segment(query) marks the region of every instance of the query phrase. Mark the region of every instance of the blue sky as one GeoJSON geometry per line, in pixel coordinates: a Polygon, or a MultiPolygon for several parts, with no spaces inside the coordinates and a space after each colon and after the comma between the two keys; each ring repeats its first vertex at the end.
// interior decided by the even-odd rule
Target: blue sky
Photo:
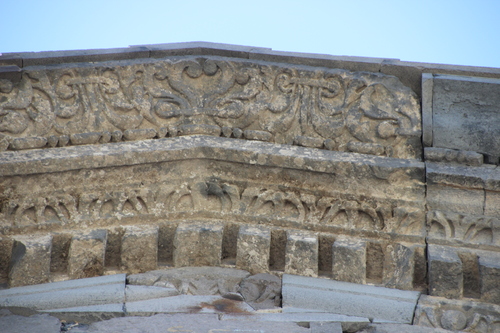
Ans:
{"type": "Polygon", "coordinates": [[[131,45],[196,41],[202,41],[266,47],[282,51],[388,58],[396,58],[406,61],[439,63],[493,67],[500,67],[500,0],[434,0],[366,1],[360,0],[328,1],[311,0],[305,1],[236,1],[204,1],[186,0],[166,1],[144,0],[135,1],[57,0],[0,0],[0,52],[17,52],[125,47],[131,45]]]}

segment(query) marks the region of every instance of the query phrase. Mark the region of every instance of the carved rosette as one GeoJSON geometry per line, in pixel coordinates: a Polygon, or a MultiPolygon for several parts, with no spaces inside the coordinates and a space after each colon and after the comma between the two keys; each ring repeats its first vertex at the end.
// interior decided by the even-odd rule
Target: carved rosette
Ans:
{"type": "Polygon", "coordinates": [[[352,72],[342,70],[294,66],[212,57],[186,57],[181,59],[151,60],[104,63],[92,65],[36,69],[26,68],[18,84],[5,80],[0,81],[0,137],[4,148],[21,149],[70,144],[103,143],[123,139],[146,138],[192,134],[205,134],[252,139],[401,158],[421,158],[421,134],[420,107],[414,93],[396,78],[376,73],[352,72]],[[146,129],[154,131],[145,135],[137,134],[146,129]],[[87,141],[81,141],[81,134],[86,134],[87,141]]]}

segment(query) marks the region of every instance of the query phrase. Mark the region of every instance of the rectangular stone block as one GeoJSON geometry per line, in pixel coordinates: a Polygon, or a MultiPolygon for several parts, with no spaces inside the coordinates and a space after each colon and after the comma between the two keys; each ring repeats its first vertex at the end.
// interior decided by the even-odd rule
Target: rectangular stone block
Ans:
{"type": "Polygon", "coordinates": [[[13,236],[14,240],[9,271],[9,283],[10,287],[38,284],[48,282],[50,273],[50,264],[52,241],[52,235],[32,235],[22,236],[13,236]]]}
{"type": "Polygon", "coordinates": [[[433,146],[444,148],[470,150],[500,157],[500,142],[497,137],[500,132],[500,79],[446,75],[435,75],[433,81],[432,97],[433,125],[433,146]]]}
{"type": "Polygon", "coordinates": [[[429,280],[429,293],[433,296],[439,296],[454,299],[461,298],[463,294],[463,270],[462,263],[455,249],[450,247],[429,244],[428,246],[429,280]]]}
{"type": "Polygon", "coordinates": [[[237,268],[246,270],[253,274],[269,272],[270,247],[271,243],[271,232],[269,228],[258,226],[240,226],[237,241],[237,249],[236,266],[237,268]]]}
{"type": "Polygon", "coordinates": [[[193,223],[183,223],[179,224],[174,237],[174,250],[173,259],[175,267],[194,266],[217,266],[221,264],[221,259],[222,243],[224,226],[221,224],[212,224],[204,222],[197,222],[193,223]]]}
{"type": "Polygon", "coordinates": [[[498,304],[500,305],[500,253],[482,251],[479,257],[479,269],[481,285],[481,300],[486,302],[498,304]]]}
{"type": "Polygon", "coordinates": [[[318,275],[318,248],[319,244],[317,235],[309,232],[287,230],[287,236],[285,262],[285,273],[290,274],[294,274],[313,277],[318,275]]]}
{"type": "Polygon", "coordinates": [[[113,303],[124,303],[126,274],[113,275],[82,279],[50,283],[0,290],[0,307],[24,307],[39,310],[57,309],[84,306],[112,304],[113,303]]]}
{"type": "Polygon", "coordinates": [[[222,320],[262,321],[279,322],[316,322],[359,323],[369,323],[368,318],[344,315],[332,313],[310,312],[295,312],[293,313],[256,313],[249,316],[243,316],[240,314],[225,314],[222,316],[222,320]]]}
{"type": "Polygon", "coordinates": [[[500,192],[489,191],[485,191],[485,198],[484,215],[500,217],[500,192]]]}
{"type": "Polygon", "coordinates": [[[394,244],[390,244],[386,247],[385,251],[383,277],[383,282],[386,287],[407,290],[413,290],[415,259],[414,257],[415,253],[414,248],[405,245],[400,243],[396,243],[394,244]]]}
{"type": "Polygon", "coordinates": [[[78,232],[74,234],[70,246],[68,258],[68,274],[71,279],[77,279],[98,276],[102,275],[104,271],[105,252],[107,240],[107,230],[101,229],[94,230],[78,232]]]}
{"type": "Polygon", "coordinates": [[[390,321],[401,323],[411,323],[413,318],[413,312],[419,296],[419,292],[385,288],[317,278],[304,277],[285,274],[283,278],[282,294],[283,300],[283,308],[292,307],[322,310],[331,313],[390,321]]]}
{"type": "Polygon", "coordinates": [[[468,189],[439,185],[431,185],[430,183],[427,187],[427,201],[428,209],[430,210],[453,211],[458,213],[482,215],[484,206],[484,190],[480,189],[468,189]]]}
{"type": "Polygon", "coordinates": [[[122,269],[130,273],[138,273],[156,269],[158,260],[158,226],[154,225],[142,225],[140,226],[126,226],[125,225],[121,243],[121,261],[122,269]]]}
{"type": "Polygon", "coordinates": [[[351,238],[339,237],[334,243],[332,247],[332,271],[333,279],[341,281],[363,284],[366,284],[366,242],[355,238],[351,238]]]}

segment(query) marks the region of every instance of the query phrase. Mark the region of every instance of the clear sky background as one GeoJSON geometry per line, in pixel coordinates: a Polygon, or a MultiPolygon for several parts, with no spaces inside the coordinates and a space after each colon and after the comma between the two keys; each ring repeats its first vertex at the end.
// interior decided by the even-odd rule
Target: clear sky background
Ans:
{"type": "Polygon", "coordinates": [[[290,1],[256,0],[251,1],[183,0],[170,1],[148,0],[78,0],[0,0],[0,53],[126,47],[130,45],[199,41],[215,42],[251,46],[268,47],[274,50],[369,57],[394,58],[409,61],[495,67],[500,67],[500,0],[427,0],[371,1],[365,0],[323,1],[316,0],[290,1]]]}

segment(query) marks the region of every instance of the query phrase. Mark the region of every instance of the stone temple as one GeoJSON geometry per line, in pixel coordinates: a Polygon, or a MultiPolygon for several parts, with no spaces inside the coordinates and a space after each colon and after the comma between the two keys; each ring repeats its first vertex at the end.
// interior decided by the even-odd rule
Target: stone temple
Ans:
{"type": "MultiPolygon", "coordinates": [[[[289,53],[262,48],[207,43],[183,43],[137,46],[121,49],[4,54],[0,56],[0,284],[0,324],[23,318],[17,325],[57,318],[55,326],[74,321],[88,324],[88,332],[108,332],[99,320],[127,316],[126,320],[170,321],[169,332],[201,320],[201,327],[184,332],[241,331],[243,326],[262,332],[500,332],[500,69],[405,62],[400,60],[289,53]]],[[[77,324],[70,332],[84,332],[77,324]]]]}

